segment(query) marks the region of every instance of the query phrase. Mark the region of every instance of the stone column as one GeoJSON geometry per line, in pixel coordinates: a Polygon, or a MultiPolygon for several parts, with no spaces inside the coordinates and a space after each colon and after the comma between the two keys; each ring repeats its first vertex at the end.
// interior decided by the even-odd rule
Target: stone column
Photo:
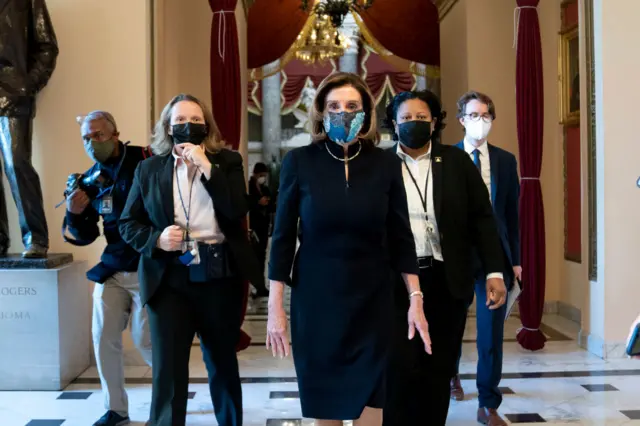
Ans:
{"type": "Polygon", "coordinates": [[[341,27],[342,33],[347,37],[350,42],[350,46],[349,47],[339,61],[339,69],[343,72],[358,73],[358,58],[359,44],[358,26],[352,14],[348,13],[345,18],[341,27]]]}
{"type": "MultiPolygon", "coordinates": [[[[262,80],[262,143],[263,161],[268,164],[273,162],[280,163],[281,134],[281,77],[280,72],[278,72],[262,80]]],[[[278,66],[279,60],[264,67],[271,69],[278,66]]]]}
{"type": "MultiPolygon", "coordinates": [[[[638,175],[637,159],[640,155],[640,146],[635,142],[637,131],[633,124],[637,116],[635,102],[640,96],[640,85],[630,83],[634,80],[634,71],[640,64],[640,58],[636,55],[629,55],[623,46],[640,37],[640,28],[633,23],[640,12],[640,3],[633,0],[595,0],[593,4],[595,79],[595,149],[597,225],[597,279],[589,282],[586,261],[586,238],[583,237],[583,262],[579,276],[583,279],[580,291],[588,293],[582,311],[582,321],[581,344],[591,352],[603,358],[623,358],[626,339],[632,322],[639,313],[640,287],[633,284],[637,275],[637,243],[634,238],[640,231],[640,223],[637,219],[637,213],[640,208],[639,188],[635,185],[638,175]]],[[[590,100],[581,95],[581,146],[584,164],[592,153],[587,151],[586,115],[591,113],[590,100]]],[[[582,88],[585,88],[587,71],[583,69],[580,76],[582,88]]]]}

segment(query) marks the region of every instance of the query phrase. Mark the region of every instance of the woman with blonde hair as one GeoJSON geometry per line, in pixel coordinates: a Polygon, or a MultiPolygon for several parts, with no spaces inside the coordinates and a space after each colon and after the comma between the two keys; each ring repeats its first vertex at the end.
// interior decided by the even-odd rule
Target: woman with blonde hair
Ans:
{"type": "Polygon", "coordinates": [[[316,419],[317,426],[342,425],[342,420],[355,420],[355,426],[381,426],[385,392],[385,377],[393,323],[393,297],[392,269],[402,274],[410,302],[406,337],[413,338],[417,328],[426,350],[430,351],[429,335],[423,311],[414,241],[410,226],[400,160],[396,156],[376,147],[379,138],[373,97],[362,79],[354,74],[336,73],[326,78],[320,86],[311,108],[312,144],[288,152],[281,167],[280,188],[269,268],[270,290],[267,344],[275,355],[286,356],[289,352],[287,321],[283,307],[283,289],[285,282],[292,285],[291,315],[293,351],[303,416],[316,419]],[[300,227],[300,247],[295,255],[299,223],[300,227]]]}
{"type": "Polygon", "coordinates": [[[256,283],[263,279],[242,225],[248,209],[242,157],[237,153],[224,149],[220,134],[212,115],[201,101],[190,95],[181,94],[173,98],[163,110],[154,132],[152,148],[156,155],[142,162],[137,169],[128,200],[120,220],[120,229],[123,239],[142,254],[139,269],[142,304],[147,306],[153,346],[153,381],[150,426],[177,426],[185,424],[189,375],[189,358],[194,336],[198,332],[209,373],[210,391],[218,423],[222,426],[242,426],[242,394],[235,348],[239,337],[243,304],[242,280],[246,279],[256,283]]]}

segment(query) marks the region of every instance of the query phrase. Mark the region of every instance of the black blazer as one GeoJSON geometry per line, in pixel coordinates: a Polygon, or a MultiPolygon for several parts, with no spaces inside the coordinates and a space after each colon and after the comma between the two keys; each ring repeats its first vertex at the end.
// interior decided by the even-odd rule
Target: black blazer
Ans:
{"type": "MultiPolygon", "coordinates": [[[[146,304],[152,297],[162,281],[167,265],[173,262],[180,252],[166,252],[156,247],[157,240],[165,228],[174,224],[173,180],[174,176],[174,159],[171,154],[163,156],[154,156],[140,163],[136,170],[132,187],[126,204],[120,219],[120,232],[125,241],[142,254],[138,270],[142,303],[146,304]]],[[[247,197],[242,157],[238,153],[224,149],[216,154],[207,154],[212,166],[211,178],[207,180],[202,176],[202,182],[212,198],[218,223],[225,236],[236,271],[241,277],[257,284],[264,282],[264,278],[249,242],[243,224],[248,211],[247,197]]]]}
{"type": "MultiPolygon", "coordinates": [[[[488,144],[491,178],[491,199],[499,233],[506,260],[506,277],[512,276],[513,272],[512,267],[521,265],[520,254],[519,218],[518,209],[520,186],[517,170],[517,161],[514,155],[498,147],[488,144]]],[[[456,146],[464,151],[464,143],[460,142],[456,146]]]]}
{"type": "MultiPolygon", "coordinates": [[[[455,147],[434,143],[431,151],[433,183],[433,202],[443,255],[445,272],[450,293],[456,298],[465,299],[473,297],[474,285],[474,270],[472,260],[472,248],[477,247],[486,273],[503,273],[503,254],[487,189],[476,167],[465,152],[455,147]]],[[[397,150],[397,144],[392,150],[397,150]]]]}

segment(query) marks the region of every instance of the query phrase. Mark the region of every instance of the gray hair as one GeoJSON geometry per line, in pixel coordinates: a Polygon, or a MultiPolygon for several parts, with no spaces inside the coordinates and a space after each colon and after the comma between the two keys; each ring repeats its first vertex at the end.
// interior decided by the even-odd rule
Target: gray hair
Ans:
{"type": "Polygon", "coordinates": [[[76,121],[80,124],[81,128],[89,123],[93,121],[100,120],[105,120],[109,127],[112,132],[117,133],[118,131],[116,122],[112,114],[106,111],[98,110],[90,112],[86,115],[76,117],[76,121]]]}
{"type": "Polygon", "coordinates": [[[220,133],[212,114],[205,104],[195,97],[187,94],[181,94],[176,96],[166,105],[162,111],[159,119],[155,125],[152,137],[151,149],[155,155],[167,155],[173,150],[173,141],[172,137],[169,133],[170,121],[173,108],[176,104],[182,101],[186,101],[195,103],[201,108],[208,131],[207,137],[202,143],[207,151],[212,153],[220,151],[224,146],[220,133]]]}

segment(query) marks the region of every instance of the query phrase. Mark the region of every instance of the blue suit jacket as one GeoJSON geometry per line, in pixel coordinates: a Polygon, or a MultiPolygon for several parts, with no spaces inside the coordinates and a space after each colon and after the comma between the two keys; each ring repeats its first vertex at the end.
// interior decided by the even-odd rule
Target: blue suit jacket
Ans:
{"type": "MultiPolygon", "coordinates": [[[[517,161],[514,155],[498,147],[488,144],[491,174],[491,199],[498,230],[505,255],[506,265],[509,266],[504,279],[510,281],[513,274],[512,267],[521,265],[520,254],[519,213],[519,199],[520,185],[517,170],[517,161]]],[[[454,146],[464,150],[464,144],[462,140],[454,146]]]]}

